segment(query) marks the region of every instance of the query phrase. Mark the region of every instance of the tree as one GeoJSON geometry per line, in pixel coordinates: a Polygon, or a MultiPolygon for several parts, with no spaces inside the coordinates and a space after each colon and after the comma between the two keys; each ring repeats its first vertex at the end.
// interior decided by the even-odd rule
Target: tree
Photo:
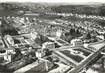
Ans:
{"type": "Polygon", "coordinates": [[[90,39],[91,37],[90,33],[87,33],[87,39],[90,39]]]}
{"type": "Polygon", "coordinates": [[[13,35],[17,35],[18,33],[15,27],[14,27],[6,22],[5,19],[2,19],[2,25],[0,27],[0,32],[4,35],[8,35],[6,34],[13,35]]]}

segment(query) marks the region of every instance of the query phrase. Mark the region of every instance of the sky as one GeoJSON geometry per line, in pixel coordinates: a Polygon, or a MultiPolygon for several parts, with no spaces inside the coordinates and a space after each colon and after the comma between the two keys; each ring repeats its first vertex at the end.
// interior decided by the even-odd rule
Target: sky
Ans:
{"type": "Polygon", "coordinates": [[[54,3],[84,3],[91,2],[89,3],[96,2],[105,3],[105,0],[0,0],[0,2],[41,2],[54,3]]]}

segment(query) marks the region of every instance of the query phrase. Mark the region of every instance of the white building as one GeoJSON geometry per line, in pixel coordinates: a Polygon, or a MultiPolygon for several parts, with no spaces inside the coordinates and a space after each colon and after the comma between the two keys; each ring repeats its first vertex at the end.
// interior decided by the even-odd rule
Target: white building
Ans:
{"type": "Polygon", "coordinates": [[[82,45],[86,48],[88,48],[88,45],[90,45],[85,43],[82,45]]]}
{"type": "Polygon", "coordinates": [[[0,25],[1,27],[2,23],[0,20],[0,25]]]}
{"type": "Polygon", "coordinates": [[[14,45],[14,41],[12,37],[13,36],[7,35],[5,37],[9,44],[14,45]]]}
{"type": "Polygon", "coordinates": [[[57,30],[56,35],[56,37],[60,38],[62,34],[62,30],[58,29],[60,30],[57,30]]]}
{"type": "Polygon", "coordinates": [[[39,49],[35,52],[36,54],[36,56],[39,60],[42,56],[42,53],[40,49],[39,49]]]}
{"type": "Polygon", "coordinates": [[[71,39],[71,44],[74,46],[83,46],[83,43],[81,39],[73,39],[72,41],[71,39]]]}
{"type": "Polygon", "coordinates": [[[0,53],[0,57],[3,57],[5,61],[10,62],[12,61],[12,56],[14,52],[13,48],[6,48],[4,53],[0,53]]]}
{"type": "Polygon", "coordinates": [[[103,41],[105,39],[103,35],[99,35],[95,37],[102,39],[103,41]]]}
{"type": "Polygon", "coordinates": [[[30,34],[32,40],[34,40],[38,37],[38,33],[34,31],[33,30],[30,34]]]}
{"type": "Polygon", "coordinates": [[[53,42],[46,42],[42,44],[42,49],[48,48],[47,49],[55,48],[55,46],[53,42]]]}
{"type": "Polygon", "coordinates": [[[4,60],[5,60],[9,62],[13,61],[12,60],[12,58],[10,54],[9,55],[5,54],[7,55],[4,55],[4,60]]]}

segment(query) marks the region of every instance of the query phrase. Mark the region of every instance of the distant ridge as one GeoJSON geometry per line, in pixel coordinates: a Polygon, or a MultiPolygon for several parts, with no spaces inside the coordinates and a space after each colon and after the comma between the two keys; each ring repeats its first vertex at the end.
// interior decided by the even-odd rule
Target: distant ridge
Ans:
{"type": "Polygon", "coordinates": [[[105,4],[105,3],[99,2],[85,2],[81,3],[77,2],[67,3],[54,3],[42,2],[34,2],[36,3],[32,2],[10,2],[6,1],[8,2],[0,2],[1,3],[6,3],[15,4],[19,3],[24,4],[39,4],[52,6],[55,5],[55,6],[62,5],[101,5],[105,4]]]}
{"type": "MultiPolygon", "coordinates": [[[[98,2],[94,2],[90,3],[91,2],[85,3],[80,4],[82,3],[78,4],[80,3],[71,3],[73,4],[69,3],[49,3],[43,2],[39,3],[27,2],[23,3],[19,2],[7,2],[3,3],[0,3],[1,5],[4,4],[4,6],[0,6],[1,13],[3,9],[9,11],[14,11],[12,10],[16,11],[14,10],[18,11],[16,10],[20,11],[18,10],[28,11],[29,10],[33,12],[38,12],[36,13],[40,12],[39,13],[45,12],[43,13],[48,12],[63,13],[72,13],[76,14],[74,13],[81,14],[92,15],[96,15],[105,16],[105,4],[103,3],[98,2]],[[11,6],[8,6],[9,5],[11,6]],[[16,7],[18,8],[15,8],[16,7]]],[[[3,12],[5,12],[4,10],[3,12]]]]}

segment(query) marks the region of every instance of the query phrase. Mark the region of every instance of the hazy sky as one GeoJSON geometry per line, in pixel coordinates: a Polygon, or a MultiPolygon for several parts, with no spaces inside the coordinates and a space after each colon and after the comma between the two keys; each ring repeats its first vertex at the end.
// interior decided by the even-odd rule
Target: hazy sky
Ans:
{"type": "Polygon", "coordinates": [[[46,2],[50,3],[48,2],[53,3],[81,3],[94,2],[98,2],[105,3],[105,0],[0,0],[0,2],[46,2]]]}

